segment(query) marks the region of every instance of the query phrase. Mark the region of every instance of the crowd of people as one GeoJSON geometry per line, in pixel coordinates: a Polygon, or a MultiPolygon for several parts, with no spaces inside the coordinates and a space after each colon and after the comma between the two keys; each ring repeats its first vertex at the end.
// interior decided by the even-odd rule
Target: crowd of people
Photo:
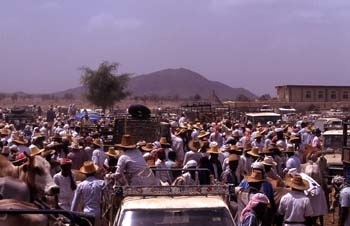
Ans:
{"type": "MultiPolygon", "coordinates": [[[[105,182],[104,178],[114,179],[121,185],[141,186],[164,185],[201,185],[230,184],[245,192],[252,194],[246,206],[240,213],[237,223],[242,226],[273,225],[271,224],[291,226],[323,224],[323,216],[328,213],[328,195],[327,182],[323,179],[327,172],[327,164],[322,151],[321,131],[304,121],[300,126],[284,124],[280,121],[265,124],[235,121],[224,119],[215,122],[205,123],[198,120],[189,121],[184,114],[175,121],[168,120],[169,136],[164,135],[153,141],[135,140],[130,134],[124,134],[118,144],[106,145],[99,132],[94,130],[84,131],[84,126],[97,124],[111,127],[111,122],[105,119],[95,122],[91,121],[87,112],[81,120],[75,120],[74,113],[66,115],[58,115],[51,107],[45,116],[38,118],[37,122],[26,125],[23,129],[18,129],[11,123],[4,121],[0,123],[1,140],[0,145],[1,154],[15,165],[20,165],[30,156],[42,155],[51,165],[51,173],[60,190],[57,199],[57,208],[65,210],[81,211],[94,217],[97,225],[101,222],[101,195],[105,182]]],[[[346,185],[340,193],[340,226],[350,225],[350,192],[349,181],[345,181],[346,185]]]]}

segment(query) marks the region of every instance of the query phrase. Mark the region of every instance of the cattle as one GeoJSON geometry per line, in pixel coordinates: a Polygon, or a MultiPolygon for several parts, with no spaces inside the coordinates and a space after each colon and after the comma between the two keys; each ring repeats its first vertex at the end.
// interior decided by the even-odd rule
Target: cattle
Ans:
{"type": "MultiPolygon", "coordinates": [[[[26,225],[27,226],[47,226],[48,224],[48,219],[45,215],[39,214],[15,214],[17,215],[9,214],[0,214],[0,226],[26,225]]],[[[0,210],[15,209],[36,210],[38,209],[34,204],[12,199],[2,199],[4,200],[0,200],[0,210]]]]}
{"type": "MultiPolygon", "coordinates": [[[[52,177],[50,173],[50,164],[43,157],[39,156],[32,157],[28,155],[26,162],[19,166],[15,166],[4,156],[0,155],[0,178],[5,177],[15,178],[26,183],[30,192],[30,200],[32,201],[35,199],[40,197],[45,194],[55,194],[59,192],[59,188],[54,182],[52,177]]],[[[8,194],[2,194],[2,198],[6,198],[8,194]]]]}

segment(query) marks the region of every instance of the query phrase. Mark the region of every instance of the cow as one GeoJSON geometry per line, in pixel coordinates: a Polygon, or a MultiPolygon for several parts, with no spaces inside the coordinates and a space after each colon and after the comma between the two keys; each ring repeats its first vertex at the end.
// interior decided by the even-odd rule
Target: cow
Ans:
{"type": "MultiPolygon", "coordinates": [[[[27,185],[30,193],[30,201],[34,201],[36,198],[40,198],[45,194],[56,194],[59,192],[59,188],[54,182],[52,177],[50,173],[50,164],[43,157],[39,156],[27,156],[27,160],[23,164],[19,166],[15,166],[4,156],[0,155],[0,180],[7,180],[10,178],[15,178],[18,183],[23,182],[27,185]]],[[[7,194],[6,193],[0,194],[2,198],[12,198],[11,194],[7,194]]],[[[16,193],[16,188],[11,191],[16,193]]],[[[0,183],[0,185],[3,184],[5,183],[0,183]]],[[[0,191],[5,189],[0,189],[0,191]]],[[[26,199],[22,201],[27,201],[26,199]]]]}
{"type": "MultiPolygon", "coordinates": [[[[0,214],[0,226],[26,225],[27,226],[47,226],[48,224],[48,220],[47,216],[40,214],[0,214]]],[[[28,210],[37,210],[38,208],[33,204],[13,199],[2,199],[4,200],[0,200],[0,209],[3,210],[17,209],[28,210]]]]}

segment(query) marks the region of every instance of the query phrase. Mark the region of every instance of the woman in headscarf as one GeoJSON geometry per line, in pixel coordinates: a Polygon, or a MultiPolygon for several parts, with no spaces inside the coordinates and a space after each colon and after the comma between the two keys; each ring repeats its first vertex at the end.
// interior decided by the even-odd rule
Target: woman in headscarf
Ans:
{"type": "Polygon", "coordinates": [[[243,210],[240,217],[240,222],[239,226],[258,226],[261,224],[262,218],[269,203],[269,200],[266,195],[265,195],[261,193],[256,193],[258,194],[253,195],[247,205],[243,210]]]}

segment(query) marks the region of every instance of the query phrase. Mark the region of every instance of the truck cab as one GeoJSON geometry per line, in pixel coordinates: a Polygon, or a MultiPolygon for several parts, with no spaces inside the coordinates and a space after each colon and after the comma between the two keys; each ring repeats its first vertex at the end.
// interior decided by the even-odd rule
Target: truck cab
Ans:
{"type": "Polygon", "coordinates": [[[166,187],[153,187],[152,189],[146,188],[127,189],[123,188],[123,194],[125,197],[121,203],[119,210],[114,221],[114,226],[156,226],[168,225],[181,226],[212,226],[220,225],[235,226],[234,220],[231,214],[229,206],[225,196],[228,186],[168,186],[166,187]]]}

